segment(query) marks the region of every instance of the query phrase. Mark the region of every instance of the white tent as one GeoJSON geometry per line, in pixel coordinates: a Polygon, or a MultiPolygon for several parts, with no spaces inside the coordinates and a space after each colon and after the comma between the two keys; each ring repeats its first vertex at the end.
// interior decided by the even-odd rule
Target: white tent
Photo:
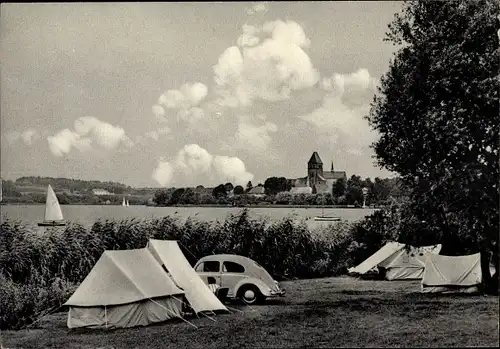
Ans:
{"type": "Polygon", "coordinates": [[[438,254],[442,248],[441,244],[431,246],[417,247],[409,246],[396,242],[389,242],[378,251],[356,267],[348,269],[349,273],[363,275],[372,272],[378,272],[379,267],[385,269],[385,278],[388,280],[401,280],[422,279],[425,265],[425,257],[429,254],[438,254]]]}
{"type": "Polygon", "coordinates": [[[387,259],[380,263],[379,266],[385,269],[385,278],[388,280],[417,279],[422,279],[425,267],[425,259],[427,255],[432,254],[438,255],[443,245],[439,244],[438,245],[419,247],[409,246],[409,248],[403,248],[395,253],[387,259]]]}
{"type": "Polygon", "coordinates": [[[173,318],[181,318],[182,300],[184,292],[175,285],[148,250],[144,249],[109,251],[105,251],[87,276],[74,293],[65,304],[69,306],[67,325],[71,328],[83,327],[92,328],[121,328],[147,325],[152,323],[164,321],[173,318]]]}
{"type": "Polygon", "coordinates": [[[186,298],[195,313],[205,312],[228,311],[228,310],[203,281],[189,263],[180,249],[176,241],[150,239],[148,243],[148,248],[161,265],[163,265],[175,283],[184,290],[186,298]]]}
{"type": "Polygon", "coordinates": [[[425,262],[425,269],[422,281],[422,292],[427,293],[472,293],[480,291],[478,287],[482,282],[482,273],[480,259],[480,253],[470,255],[458,256],[428,255],[425,262]]]}

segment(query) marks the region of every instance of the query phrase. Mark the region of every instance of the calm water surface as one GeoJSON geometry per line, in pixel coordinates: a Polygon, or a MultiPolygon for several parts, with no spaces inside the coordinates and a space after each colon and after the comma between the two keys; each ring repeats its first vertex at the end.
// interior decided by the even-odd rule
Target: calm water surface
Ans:
{"type": "MultiPolygon", "coordinates": [[[[238,213],[243,208],[231,207],[163,207],[133,206],[125,207],[114,205],[61,205],[62,210],[65,220],[80,223],[85,226],[89,226],[99,219],[105,219],[118,220],[130,218],[144,219],[171,216],[184,220],[190,217],[200,220],[208,221],[223,220],[231,213],[238,213]]],[[[297,220],[305,219],[309,227],[331,224],[327,222],[316,222],[311,218],[322,214],[321,208],[249,208],[250,215],[254,217],[268,217],[272,222],[291,215],[297,220]]],[[[1,205],[0,209],[2,222],[6,218],[14,220],[20,220],[26,224],[34,225],[43,220],[45,205],[1,205]]],[[[356,221],[374,212],[376,209],[352,209],[324,208],[324,214],[338,216],[347,221],[356,221]]]]}

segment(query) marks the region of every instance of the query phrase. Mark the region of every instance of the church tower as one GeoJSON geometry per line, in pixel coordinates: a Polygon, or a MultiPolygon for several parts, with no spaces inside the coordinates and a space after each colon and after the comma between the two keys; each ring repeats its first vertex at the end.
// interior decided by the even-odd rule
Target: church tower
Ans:
{"type": "Polygon", "coordinates": [[[315,184],[316,186],[318,175],[323,177],[323,164],[317,152],[315,151],[308,162],[308,177],[310,185],[312,188],[315,184]]]}

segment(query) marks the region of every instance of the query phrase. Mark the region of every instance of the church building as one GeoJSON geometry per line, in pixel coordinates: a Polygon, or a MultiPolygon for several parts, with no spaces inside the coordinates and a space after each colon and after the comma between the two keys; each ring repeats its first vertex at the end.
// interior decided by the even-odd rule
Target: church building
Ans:
{"type": "Polygon", "coordinates": [[[323,163],[317,152],[315,150],[307,164],[308,175],[305,177],[293,180],[294,185],[290,192],[298,194],[299,193],[310,193],[314,191],[314,187],[317,193],[331,193],[333,186],[338,179],[343,179],[347,181],[346,171],[334,171],[333,160],[331,164],[331,171],[323,171],[323,163]]]}

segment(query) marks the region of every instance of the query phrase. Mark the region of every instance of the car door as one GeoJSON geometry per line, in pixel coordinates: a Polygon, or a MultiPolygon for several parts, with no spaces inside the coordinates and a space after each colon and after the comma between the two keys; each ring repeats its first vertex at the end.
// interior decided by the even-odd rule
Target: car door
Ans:
{"type": "Polygon", "coordinates": [[[224,261],[222,267],[221,287],[225,287],[229,288],[228,297],[236,297],[235,291],[236,293],[235,287],[239,282],[241,280],[246,277],[245,270],[244,266],[238,263],[229,261],[224,261]]]}
{"type": "Polygon", "coordinates": [[[220,261],[205,261],[198,264],[195,268],[195,270],[203,281],[208,285],[210,283],[214,283],[220,286],[221,284],[220,261]]]}

